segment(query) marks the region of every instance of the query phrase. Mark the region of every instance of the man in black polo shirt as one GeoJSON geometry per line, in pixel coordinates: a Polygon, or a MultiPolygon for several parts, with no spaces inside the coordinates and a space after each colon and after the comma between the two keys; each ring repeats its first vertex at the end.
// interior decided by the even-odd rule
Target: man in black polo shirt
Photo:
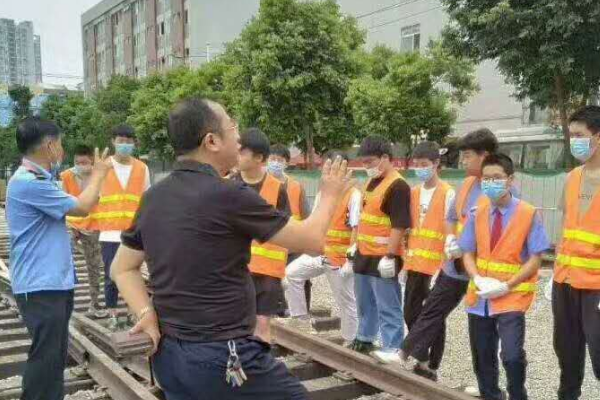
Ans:
{"type": "Polygon", "coordinates": [[[253,335],[256,320],[254,287],[248,269],[251,241],[269,242],[296,252],[320,253],[329,224],[341,195],[351,185],[345,162],[325,163],[321,186],[321,200],[311,217],[298,223],[268,204],[252,189],[245,185],[221,177],[237,164],[239,155],[239,136],[236,125],[220,105],[206,100],[188,99],[176,105],[170,115],[168,130],[178,161],[175,171],[145,194],[132,227],[122,234],[122,243],[112,267],[112,277],[131,310],[137,315],[139,321],[132,331],[149,333],[155,345],[154,368],[157,379],[169,400],[215,400],[256,398],[262,400],[307,399],[306,392],[297,379],[292,377],[281,362],[276,362],[270,353],[270,346],[253,335]],[[234,349],[248,380],[239,387],[233,387],[226,381],[227,361],[233,358],[234,349]],[[143,260],[147,262],[154,294],[151,302],[139,269],[143,260]]]}

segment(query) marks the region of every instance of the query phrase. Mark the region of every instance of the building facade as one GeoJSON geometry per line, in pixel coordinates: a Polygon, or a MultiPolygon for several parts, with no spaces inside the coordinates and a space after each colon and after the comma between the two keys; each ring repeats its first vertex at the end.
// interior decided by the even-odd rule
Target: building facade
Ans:
{"type": "MultiPolygon", "coordinates": [[[[237,36],[259,8],[260,0],[104,0],[82,15],[85,91],[93,90],[106,83],[114,73],[138,77],[143,77],[153,71],[161,71],[181,65],[197,66],[222,52],[225,44],[237,36]]],[[[360,25],[367,33],[367,47],[371,48],[378,44],[383,44],[401,51],[423,51],[431,40],[437,39],[449,18],[438,0],[337,0],[343,12],[356,17],[360,25]]],[[[545,114],[512,97],[513,88],[506,83],[493,62],[485,62],[477,67],[477,75],[480,91],[464,106],[459,110],[455,133],[460,135],[479,127],[486,126],[493,130],[514,130],[545,122],[545,114]]]]}
{"type": "Polygon", "coordinates": [[[25,21],[15,24],[15,20],[5,19],[0,19],[0,82],[9,85],[29,85],[42,83],[41,48],[41,40],[39,35],[35,35],[32,21],[25,21]]]}

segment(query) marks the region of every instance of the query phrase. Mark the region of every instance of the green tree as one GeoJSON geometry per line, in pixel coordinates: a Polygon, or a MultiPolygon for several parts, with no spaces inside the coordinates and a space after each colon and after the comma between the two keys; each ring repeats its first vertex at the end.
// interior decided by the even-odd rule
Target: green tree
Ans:
{"type": "Polygon", "coordinates": [[[238,39],[231,43],[224,56],[225,62],[230,65],[225,75],[225,84],[231,107],[243,126],[258,126],[265,131],[272,141],[298,145],[305,150],[310,167],[313,162],[313,149],[322,150],[352,144],[355,140],[353,121],[344,102],[351,79],[357,77],[361,71],[361,64],[356,52],[364,42],[365,33],[358,29],[355,19],[343,15],[335,1],[306,2],[295,0],[262,0],[258,14],[245,28],[238,39]]]}
{"type": "Polygon", "coordinates": [[[143,80],[139,89],[134,93],[130,116],[127,121],[135,127],[142,151],[148,153],[152,156],[167,160],[173,158],[174,154],[167,132],[168,113],[175,102],[183,98],[191,96],[205,97],[221,102],[228,103],[222,91],[223,85],[223,74],[226,67],[219,61],[213,61],[196,70],[190,70],[183,68],[173,70],[165,74],[155,74],[143,80]]]}
{"type": "Polygon", "coordinates": [[[355,124],[363,135],[378,134],[396,143],[402,143],[410,149],[415,140],[423,138],[440,142],[451,132],[451,128],[456,118],[453,106],[462,104],[477,90],[473,63],[451,56],[437,43],[432,43],[428,51],[423,56],[419,52],[398,54],[385,47],[377,47],[366,58],[370,73],[352,81],[346,101],[351,108],[355,124]]]}
{"type": "Polygon", "coordinates": [[[106,86],[95,93],[95,100],[99,111],[103,114],[108,126],[114,126],[123,123],[125,123],[131,112],[131,106],[134,94],[140,85],[139,81],[130,77],[119,75],[115,75],[110,80],[106,86]]]}
{"type": "MultiPolygon", "coordinates": [[[[0,170],[4,170],[6,168],[13,168],[19,164],[20,158],[20,154],[17,148],[15,136],[15,131],[16,127],[14,123],[6,127],[0,127],[0,170]]],[[[0,173],[0,177],[4,174],[0,173]]]]}
{"type": "Polygon", "coordinates": [[[40,116],[46,119],[53,120],[61,128],[63,135],[63,146],[65,150],[65,156],[67,160],[71,160],[75,146],[83,143],[95,147],[104,148],[110,144],[109,126],[104,114],[100,111],[96,103],[93,99],[86,99],[82,95],[74,94],[64,95],[51,95],[43,105],[40,111],[40,116]]]}
{"type": "Polygon", "coordinates": [[[510,83],[516,87],[515,96],[520,99],[530,98],[536,105],[556,110],[563,130],[565,147],[565,165],[570,167],[572,160],[567,150],[569,146],[568,114],[570,109],[586,104],[591,96],[597,95],[600,84],[600,47],[598,43],[598,27],[600,23],[600,3],[596,0],[525,0],[521,1],[497,0],[468,1],[460,0],[440,0],[450,14],[450,23],[444,33],[444,41],[454,54],[467,56],[476,61],[497,60],[499,69],[510,83]]]}
{"type": "Polygon", "coordinates": [[[17,86],[9,89],[9,97],[13,100],[14,104],[13,109],[15,116],[18,120],[25,118],[31,115],[30,102],[33,96],[29,87],[25,86],[17,86]]]}

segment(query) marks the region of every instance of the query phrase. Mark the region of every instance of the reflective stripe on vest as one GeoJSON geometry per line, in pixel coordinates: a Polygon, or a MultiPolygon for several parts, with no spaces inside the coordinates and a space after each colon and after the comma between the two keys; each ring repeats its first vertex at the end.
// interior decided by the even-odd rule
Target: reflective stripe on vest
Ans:
{"type": "MultiPolygon", "coordinates": [[[[76,176],[73,170],[69,169],[61,173],[61,179],[63,183],[63,190],[67,193],[75,197],[78,197],[82,191],[77,181],[76,176]]],[[[78,230],[92,230],[92,221],[89,215],[85,217],[66,216],[66,221],[69,225],[71,227],[78,230]]],[[[96,208],[95,206],[91,212],[93,213],[96,208]]]]}
{"type": "Polygon", "coordinates": [[[325,240],[324,254],[327,258],[332,268],[338,268],[344,265],[346,261],[346,253],[351,244],[352,234],[352,229],[348,224],[349,204],[353,195],[357,193],[357,189],[351,187],[344,195],[342,199],[337,205],[326,235],[325,240]]]}
{"type": "Polygon", "coordinates": [[[131,165],[131,170],[126,187],[122,187],[114,169],[110,170],[102,186],[98,205],[90,214],[92,221],[92,227],[100,231],[122,231],[128,229],[131,225],[137,210],[138,210],[142,195],[146,187],[147,167],[143,162],[133,158],[131,165]]]}
{"type": "Polygon", "coordinates": [[[565,185],[565,201],[562,239],[557,248],[557,254],[554,272],[554,280],[559,283],[566,283],[577,289],[588,290],[600,290],[600,191],[595,192],[588,210],[585,214],[581,212],[580,202],[579,198],[583,182],[583,167],[578,167],[571,171],[567,177],[565,185]]]}
{"type": "MultiPolygon", "coordinates": [[[[253,241],[250,248],[251,258],[248,267],[252,273],[270,276],[281,279],[285,276],[285,268],[287,261],[287,257],[288,253],[286,249],[267,242],[262,244],[256,241],[253,241]]],[[[260,191],[260,196],[269,204],[276,207],[279,196],[280,188],[282,183],[269,174],[266,175],[260,191]]]]}
{"type": "Polygon", "coordinates": [[[270,259],[280,261],[285,261],[287,258],[287,253],[284,251],[270,250],[266,248],[258,246],[251,246],[251,255],[258,255],[270,259]]]}
{"type": "MultiPolygon", "coordinates": [[[[367,256],[385,256],[388,252],[388,246],[392,229],[390,218],[381,209],[386,194],[391,186],[399,179],[403,179],[397,171],[392,171],[370,192],[366,192],[363,210],[361,214],[358,230],[358,249],[361,254],[367,256]]],[[[400,243],[395,252],[396,255],[401,256],[404,254],[403,245],[400,243]]],[[[369,186],[370,180],[365,187],[369,186]]]]}
{"type": "MultiPolygon", "coordinates": [[[[492,206],[490,202],[479,205],[475,214],[475,230],[477,249],[477,273],[482,276],[496,279],[502,282],[507,282],[521,271],[524,260],[521,259],[521,253],[531,230],[536,212],[534,207],[519,199],[515,212],[504,228],[501,236],[494,249],[490,250],[491,233],[490,218],[492,206]]],[[[533,302],[536,289],[538,276],[537,272],[504,296],[488,300],[491,313],[496,314],[510,312],[526,312],[533,302]]],[[[476,286],[471,282],[467,291],[466,300],[468,306],[475,306],[478,300],[476,286]]]]}
{"type": "Polygon", "coordinates": [[[422,185],[416,187],[411,190],[411,204],[410,202],[412,226],[409,233],[408,242],[408,251],[404,263],[404,268],[408,271],[412,271],[432,276],[436,274],[442,266],[445,258],[444,249],[444,245],[446,236],[445,233],[446,200],[450,185],[440,179],[434,190],[427,206],[427,213],[421,218],[421,193],[423,189],[422,185]]]}

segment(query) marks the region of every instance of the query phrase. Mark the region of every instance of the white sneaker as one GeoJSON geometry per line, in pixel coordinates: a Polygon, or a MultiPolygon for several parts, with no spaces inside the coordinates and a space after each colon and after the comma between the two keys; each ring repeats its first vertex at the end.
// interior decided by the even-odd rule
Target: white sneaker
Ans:
{"type": "Polygon", "coordinates": [[[381,363],[386,364],[392,364],[390,363],[401,365],[403,364],[403,362],[398,353],[399,352],[386,352],[379,350],[370,353],[371,356],[381,363]]]}

